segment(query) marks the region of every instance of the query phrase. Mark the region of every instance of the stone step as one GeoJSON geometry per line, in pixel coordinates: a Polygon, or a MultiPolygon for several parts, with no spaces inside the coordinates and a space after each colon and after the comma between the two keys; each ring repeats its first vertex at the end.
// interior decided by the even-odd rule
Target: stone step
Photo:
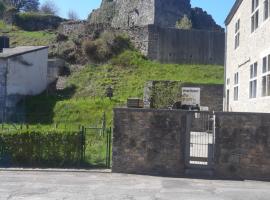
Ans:
{"type": "Polygon", "coordinates": [[[189,177],[202,178],[213,178],[214,176],[214,170],[210,169],[204,169],[194,168],[190,168],[185,170],[185,175],[189,177]]]}

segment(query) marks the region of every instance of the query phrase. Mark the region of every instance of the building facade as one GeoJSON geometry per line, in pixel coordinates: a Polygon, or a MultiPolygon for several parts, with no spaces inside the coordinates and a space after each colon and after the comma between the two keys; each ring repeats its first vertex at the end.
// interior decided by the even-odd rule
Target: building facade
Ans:
{"type": "Polygon", "coordinates": [[[227,31],[226,36],[226,47],[225,70],[224,111],[243,112],[270,112],[270,0],[237,0],[234,5],[225,22],[227,31]]]}

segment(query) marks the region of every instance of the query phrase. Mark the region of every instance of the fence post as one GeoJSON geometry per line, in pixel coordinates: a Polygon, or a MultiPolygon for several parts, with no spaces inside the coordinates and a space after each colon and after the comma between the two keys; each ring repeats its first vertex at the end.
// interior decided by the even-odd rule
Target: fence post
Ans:
{"type": "Polygon", "coordinates": [[[110,127],[107,131],[107,146],[106,150],[107,148],[106,153],[106,167],[109,169],[111,166],[111,142],[112,132],[112,128],[110,127]]]}
{"type": "Polygon", "coordinates": [[[111,164],[112,152],[112,127],[110,127],[110,131],[109,144],[109,168],[111,168],[111,164]]]}
{"type": "Polygon", "coordinates": [[[84,149],[85,144],[84,140],[85,142],[85,129],[83,125],[80,130],[81,137],[79,138],[81,138],[80,143],[81,143],[80,148],[81,148],[80,151],[80,165],[81,167],[84,160],[84,153],[85,147],[84,149]]]}

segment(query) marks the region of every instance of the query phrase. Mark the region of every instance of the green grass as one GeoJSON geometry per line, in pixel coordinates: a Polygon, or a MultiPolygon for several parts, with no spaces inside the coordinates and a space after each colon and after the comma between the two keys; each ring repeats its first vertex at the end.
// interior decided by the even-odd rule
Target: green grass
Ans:
{"type": "Polygon", "coordinates": [[[10,41],[11,47],[22,46],[48,46],[52,45],[55,41],[56,37],[56,33],[47,31],[34,31],[32,32],[28,31],[24,31],[15,26],[8,25],[4,23],[4,22],[0,20],[0,34],[4,34],[10,37],[10,41]]]}
{"type": "Polygon", "coordinates": [[[145,83],[150,80],[170,80],[194,83],[202,83],[223,84],[223,67],[219,66],[203,65],[189,65],[163,64],[147,60],[137,52],[130,51],[126,51],[114,59],[108,64],[100,66],[87,66],[82,70],[73,74],[68,78],[67,91],[63,93],[58,93],[48,96],[42,95],[28,99],[26,103],[29,116],[34,116],[33,119],[38,119],[38,115],[47,116],[48,119],[43,120],[48,123],[61,123],[76,124],[93,125],[100,124],[103,112],[106,112],[108,124],[112,122],[112,111],[114,107],[123,106],[129,97],[143,97],[143,91],[145,83]],[[112,86],[114,90],[114,97],[110,100],[104,96],[107,86],[112,86]]]}

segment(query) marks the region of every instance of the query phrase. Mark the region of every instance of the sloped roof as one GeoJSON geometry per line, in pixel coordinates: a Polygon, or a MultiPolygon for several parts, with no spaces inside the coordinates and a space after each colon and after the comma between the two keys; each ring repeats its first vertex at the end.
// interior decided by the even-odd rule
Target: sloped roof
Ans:
{"type": "Polygon", "coordinates": [[[236,0],[236,1],[233,6],[229,13],[229,14],[226,19],[225,22],[226,25],[228,25],[237,11],[243,1],[244,0],[236,0]]]}
{"type": "Polygon", "coordinates": [[[0,53],[0,59],[3,58],[3,59],[12,57],[25,54],[28,53],[34,52],[35,51],[42,50],[48,48],[47,46],[19,46],[21,47],[11,48],[4,49],[3,53],[0,53]]]}

